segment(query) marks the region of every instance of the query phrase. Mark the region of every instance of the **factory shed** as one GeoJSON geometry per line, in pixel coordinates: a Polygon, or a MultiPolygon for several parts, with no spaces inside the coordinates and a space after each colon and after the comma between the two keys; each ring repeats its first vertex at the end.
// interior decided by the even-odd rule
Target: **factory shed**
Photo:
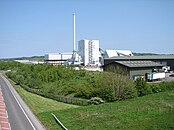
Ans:
{"type": "Polygon", "coordinates": [[[162,64],[151,61],[115,61],[113,62],[103,66],[103,70],[106,71],[110,71],[120,74],[127,76],[131,79],[136,79],[138,77],[144,77],[146,73],[152,73],[152,70],[155,69],[161,69],[163,65],[162,64]]]}
{"type": "Polygon", "coordinates": [[[117,56],[109,58],[105,58],[104,61],[104,65],[106,65],[115,61],[151,61],[161,64],[163,64],[163,66],[170,66],[171,70],[174,70],[174,55],[154,55],[150,56],[117,56]]]}

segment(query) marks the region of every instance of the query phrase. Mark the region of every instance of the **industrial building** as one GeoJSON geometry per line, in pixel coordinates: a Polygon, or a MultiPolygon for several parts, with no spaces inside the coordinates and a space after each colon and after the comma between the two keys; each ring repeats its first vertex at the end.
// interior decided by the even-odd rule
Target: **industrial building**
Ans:
{"type": "Polygon", "coordinates": [[[73,53],[48,53],[50,54],[45,54],[44,61],[45,59],[45,63],[50,64],[57,64],[64,65],[64,62],[67,61],[67,60],[72,58],[73,53]]]}
{"type": "Polygon", "coordinates": [[[128,50],[106,50],[104,53],[104,58],[109,58],[117,56],[133,56],[133,55],[132,51],[128,50]]]}
{"type": "Polygon", "coordinates": [[[75,49],[73,52],[69,53],[50,53],[45,55],[45,63],[54,64],[67,64],[65,65],[72,64],[81,64],[85,66],[100,66],[99,58],[100,54],[99,49],[99,40],[82,40],[78,42],[78,48],[77,52],[75,49]]]}
{"type": "Polygon", "coordinates": [[[151,55],[149,56],[118,56],[110,58],[105,58],[104,61],[104,65],[106,65],[113,62],[118,61],[152,61],[163,65],[164,66],[170,66],[170,69],[173,70],[174,70],[174,55],[151,55]]]}
{"type": "Polygon", "coordinates": [[[86,67],[96,67],[96,68],[102,65],[104,65],[104,58],[110,58],[114,56],[133,56],[132,52],[128,50],[106,50],[105,52],[100,48],[99,47],[99,40],[80,40],[78,43],[78,50],[75,49],[77,49],[76,44],[76,16],[74,12],[73,17],[73,48],[72,53],[54,53],[46,54],[45,57],[45,63],[54,64],[59,64],[72,65],[70,64],[77,65],[82,65],[86,67]]]}
{"type": "Polygon", "coordinates": [[[136,77],[143,77],[147,74],[145,73],[152,73],[153,69],[162,69],[163,66],[170,66],[170,69],[173,70],[174,70],[174,55],[154,55],[152,56],[120,56],[109,58],[105,58],[104,61],[103,70],[106,71],[112,71],[121,74],[129,76],[132,79],[136,79],[136,77]]]}
{"type": "Polygon", "coordinates": [[[153,68],[158,68],[164,66],[170,66],[171,69],[174,70],[174,55],[166,55],[146,56],[133,56],[133,53],[129,50],[108,50],[104,51],[100,48],[99,47],[99,40],[82,40],[78,42],[78,50],[75,49],[77,49],[76,44],[76,27],[75,12],[73,15],[73,49],[71,53],[59,53],[55,54],[51,53],[45,55],[45,63],[71,65],[71,64],[76,65],[82,65],[87,68],[88,67],[98,67],[102,65],[103,69],[106,70],[110,67],[113,66],[117,66],[121,68],[124,70],[128,71],[127,73],[130,77],[131,79],[134,75],[134,77],[137,75],[142,75],[146,72],[152,71],[153,68]]]}
{"type": "Polygon", "coordinates": [[[98,66],[100,65],[99,60],[99,40],[82,40],[78,42],[78,54],[81,56],[82,60],[84,66],[98,66]]]}
{"type": "Polygon", "coordinates": [[[45,63],[55,64],[76,65],[93,66],[98,66],[100,65],[99,58],[100,53],[99,52],[99,40],[83,40],[79,41],[78,46],[78,50],[76,50],[76,23],[75,12],[73,15],[73,49],[72,53],[67,53],[69,54],[64,53],[50,54],[46,54],[45,57],[45,63]]]}
{"type": "Polygon", "coordinates": [[[103,70],[106,71],[110,71],[127,76],[131,79],[136,79],[138,77],[145,77],[145,74],[148,73],[152,73],[152,70],[155,69],[161,69],[163,65],[162,64],[151,61],[114,61],[108,64],[103,66],[103,70]]]}

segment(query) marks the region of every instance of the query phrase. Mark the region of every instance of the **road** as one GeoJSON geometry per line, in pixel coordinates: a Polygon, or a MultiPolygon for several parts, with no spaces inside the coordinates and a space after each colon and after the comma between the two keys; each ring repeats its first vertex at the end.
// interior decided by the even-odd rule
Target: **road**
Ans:
{"type": "Polygon", "coordinates": [[[41,123],[38,120],[28,107],[21,98],[18,94],[14,89],[7,79],[5,79],[5,77],[0,74],[0,84],[3,95],[4,100],[6,107],[6,108],[8,115],[9,123],[10,121],[11,130],[45,130],[45,129],[41,123]]]}
{"type": "Polygon", "coordinates": [[[168,73],[166,73],[166,77],[164,81],[174,81],[174,77],[170,76],[173,75],[174,75],[174,72],[172,71],[168,73]]]}
{"type": "Polygon", "coordinates": [[[1,89],[1,85],[0,87],[0,130],[10,130],[11,129],[9,121],[8,122],[8,117],[5,104],[4,102],[3,95],[1,89]]]}

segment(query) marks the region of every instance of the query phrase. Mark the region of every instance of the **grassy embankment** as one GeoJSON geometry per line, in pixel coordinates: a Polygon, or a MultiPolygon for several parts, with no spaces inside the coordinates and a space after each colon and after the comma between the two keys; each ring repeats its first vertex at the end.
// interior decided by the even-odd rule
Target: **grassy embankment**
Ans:
{"type": "Polygon", "coordinates": [[[12,80],[8,78],[8,79],[13,86],[22,98],[32,110],[33,112],[40,120],[45,126],[48,130],[53,128],[53,129],[57,130],[55,129],[60,129],[60,128],[56,123],[54,119],[51,115],[51,112],[61,110],[70,108],[74,108],[79,107],[79,106],[67,104],[61,102],[57,102],[57,101],[51,99],[45,98],[41,96],[28,92],[18,85],[15,84],[12,80]],[[42,113],[46,113],[45,112],[51,116],[51,117],[50,121],[47,117],[45,118],[40,117],[39,115],[42,115],[42,113]],[[52,123],[54,123],[54,124],[52,127],[52,123]],[[47,123],[43,123],[45,122],[47,122],[47,123]]]}
{"type": "Polygon", "coordinates": [[[158,93],[142,97],[131,99],[124,101],[109,103],[104,104],[97,106],[91,105],[93,106],[79,107],[75,106],[57,102],[49,99],[44,98],[40,96],[27,92],[18,86],[13,84],[15,88],[25,101],[30,107],[36,115],[44,124],[48,130],[57,130],[61,129],[56,123],[50,113],[53,112],[62,122],[69,130],[96,130],[100,129],[101,130],[130,129],[137,130],[141,129],[141,130],[145,129],[152,130],[156,129],[167,130],[174,129],[174,91],[158,93]]]}

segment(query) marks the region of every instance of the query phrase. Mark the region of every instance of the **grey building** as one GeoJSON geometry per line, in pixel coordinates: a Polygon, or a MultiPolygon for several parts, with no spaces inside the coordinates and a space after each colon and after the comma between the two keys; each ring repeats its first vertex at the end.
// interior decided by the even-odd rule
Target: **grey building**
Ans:
{"type": "Polygon", "coordinates": [[[171,70],[174,70],[174,55],[153,55],[151,56],[122,56],[118,57],[120,56],[109,58],[105,58],[104,61],[104,65],[106,65],[116,61],[152,61],[163,65],[164,66],[170,66],[171,70]]]}
{"type": "Polygon", "coordinates": [[[103,66],[103,70],[106,71],[110,71],[120,74],[127,76],[131,79],[136,79],[138,77],[144,77],[146,73],[152,73],[152,70],[155,69],[161,69],[163,65],[163,64],[158,63],[151,61],[115,61],[110,63],[109,63],[103,66]]]}

